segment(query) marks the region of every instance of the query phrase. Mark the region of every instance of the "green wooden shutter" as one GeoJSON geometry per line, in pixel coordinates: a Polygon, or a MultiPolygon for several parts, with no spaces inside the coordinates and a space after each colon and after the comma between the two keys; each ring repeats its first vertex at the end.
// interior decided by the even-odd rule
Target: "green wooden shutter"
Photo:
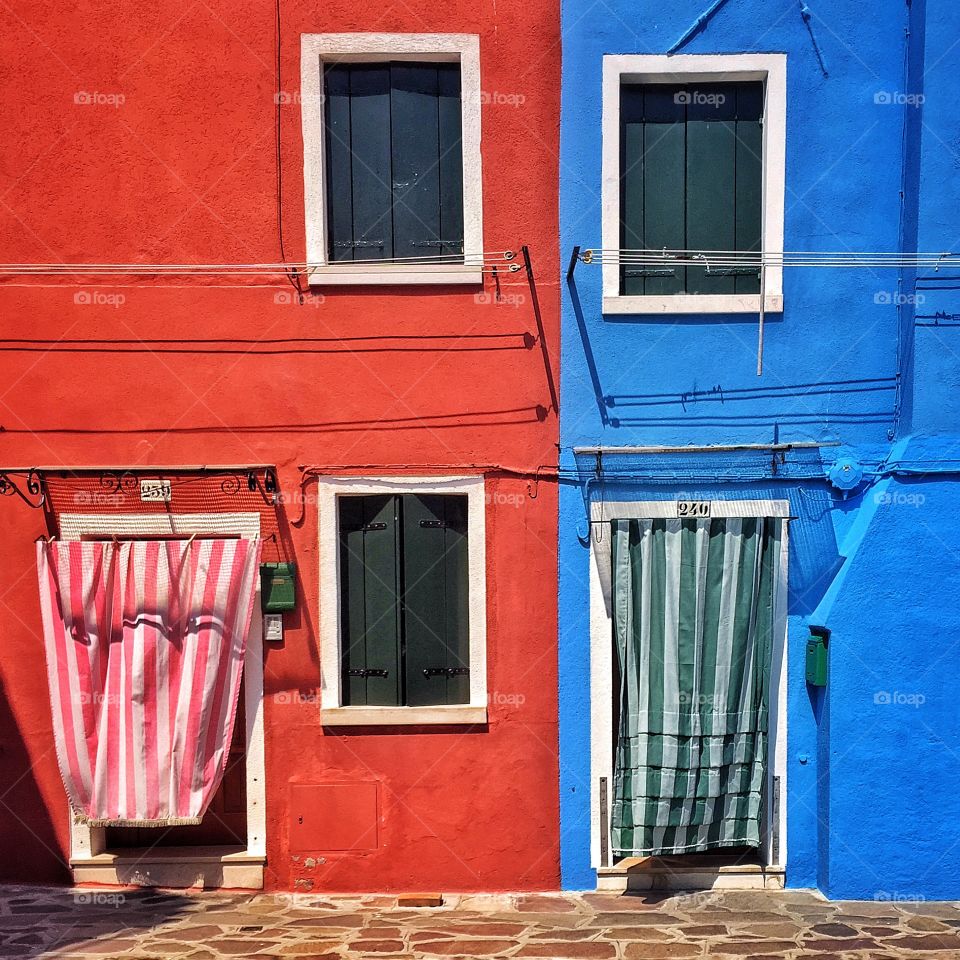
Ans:
{"type": "Polygon", "coordinates": [[[436,64],[393,63],[391,67],[391,122],[393,171],[394,255],[399,259],[440,253],[440,199],[438,81],[436,64]]]}
{"type": "MultiPolygon", "coordinates": [[[[735,190],[736,128],[736,98],[725,85],[700,84],[691,89],[687,112],[687,152],[686,165],[687,195],[686,214],[687,248],[693,250],[733,250],[735,246],[736,195],[735,190]]],[[[687,271],[687,292],[702,294],[731,294],[735,292],[735,277],[728,271],[706,273],[706,267],[689,267],[687,271]]]]}
{"type": "Polygon", "coordinates": [[[350,117],[350,68],[342,64],[325,68],[325,133],[328,251],[330,261],[353,260],[353,220],[350,117]]]}
{"type": "MultiPolygon", "coordinates": [[[[760,251],[762,224],[762,172],[763,130],[762,126],[764,91],[762,82],[737,84],[736,159],[736,250],[760,251]]],[[[736,276],[736,292],[757,294],[759,290],[759,275],[755,272],[741,273],[736,276]]]]}
{"type": "Polygon", "coordinates": [[[386,259],[393,256],[391,204],[390,87],[390,70],[387,64],[351,65],[351,114],[352,186],[354,229],[354,260],[386,259]]]}
{"type": "Polygon", "coordinates": [[[440,238],[443,244],[436,252],[455,255],[464,253],[463,172],[462,139],[461,79],[460,65],[456,63],[442,63],[437,65],[438,76],[439,160],[440,200],[440,238]]]}
{"type": "Polygon", "coordinates": [[[404,495],[403,499],[403,573],[406,703],[412,706],[469,702],[469,639],[467,537],[467,497],[447,495],[404,495]]]}
{"type": "Polygon", "coordinates": [[[402,690],[400,638],[398,498],[393,496],[347,496],[339,498],[342,685],[344,705],[400,705],[402,690]]]}

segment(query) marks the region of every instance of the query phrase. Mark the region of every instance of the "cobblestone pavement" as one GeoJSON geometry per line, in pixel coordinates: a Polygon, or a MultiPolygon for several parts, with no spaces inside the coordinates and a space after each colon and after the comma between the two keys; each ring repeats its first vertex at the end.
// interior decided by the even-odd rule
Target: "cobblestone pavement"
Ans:
{"type": "Polygon", "coordinates": [[[663,895],[473,895],[447,898],[442,908],[398,907],[396,898],[381,896],[256,895],[221,893],[182,894],[147,891],[103,891],[0,886],[0,957],[117,957],[209,960],[252,957],[288,960],[378,958],[565,958],[572,960],[649,960],[710,957],[750,960],[805,957],[854,959],[960,958],[960,904],[897,902],[827,902],[812,894],[800,892],[740,892],[663,895]]]}

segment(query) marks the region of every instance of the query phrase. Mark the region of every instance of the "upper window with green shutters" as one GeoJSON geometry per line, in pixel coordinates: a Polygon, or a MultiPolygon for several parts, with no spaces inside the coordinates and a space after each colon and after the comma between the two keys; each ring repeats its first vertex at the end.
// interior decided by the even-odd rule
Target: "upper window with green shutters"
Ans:
{"type": "Polygon", "coordinates": [[[329,261],[414,261],[435,259],[462,263],[464,250],[460,64],[389,62],[370,64],[327,64],[324,77],[328,254],[329,261]]]}
{"type": "MultiPolygon", "coordinates": [[[[760,254],[761,243],[763,83],[757,82],[709,84],[632,84],[621,87],[621,250],[710,251],[760,254]]],[[[710,268],[709,258],[690,264],[621,265],[620,292],[627,295],[732,293],[759,294],[760,278],[756,265],[710,268]]]]}
{"type": "Polygon", "coordinates": [[[481,281],[482,249],[480,198],[480,98],[478,38],[470,35],[351,34],[347,35],[304,35],[302,43],[302,98],[308,259],[313,283],[470,283],[481,281]]]}
{"type": "Polygon", "coordinates": [[[609,55],[604,57],[603,100],[602,257],[604,313],[679,314],[759,312],[760,308],[773,312],[782,310],[782,266],[785,165],[786,57],[781,54],[717,55],[609,55]]]}

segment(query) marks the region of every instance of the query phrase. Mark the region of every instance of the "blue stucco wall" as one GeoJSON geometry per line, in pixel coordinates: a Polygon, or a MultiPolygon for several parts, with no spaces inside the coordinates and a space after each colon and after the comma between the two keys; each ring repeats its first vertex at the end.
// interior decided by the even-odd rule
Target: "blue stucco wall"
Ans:
{"type": "MultiPolygon", "coordinates": [[[[783,316],[767,317],[764,376],[755,376],[757,317],[603,317],[600,267],[581,264],[564,290],[561,389],[560,608],[561,850],[563,883],[570,889],[596,886],[590,856],[589,550],[586,546],[588,499],[775,498],[791,502],[788,656],[788,886],[818,887],[832,897],[960,897],[960,847],[955,847],[960,757],[960,476],[960,338],[960,282],[957,270],[785,270],[783,316]],[[595,463],[572,452],[577,445],[722,444],[771,441],[839,442],[817,454],[789,454],[773,476],[769,455],[741,454],[605,459],[605,481],[587,486],[595,463]],[[824,623],[832,630],[829,687],[816,692],[805,685],[803,653],[810,623],[824,623]],[[865,484],[845,497],[825,481],[824,469],[841,453],[854,455],[866,468],[865,484]]],[[[853,251],[960,250],[960,72],[957,68],[960,11],[943,0],[880,0],[872,5],[839,0],[794,0],[729,0],[685,43],[682,53],[784,52],[788,59],[785,249],[853,251]]],[[[583,4],[564,0],[561,144],[561,252],[600,246],[601,74],[603,54],[666,52],[711,4],[703,0],[660,4],[645,0],[607,0],[600,12],[585,18],[583,4]]]]}

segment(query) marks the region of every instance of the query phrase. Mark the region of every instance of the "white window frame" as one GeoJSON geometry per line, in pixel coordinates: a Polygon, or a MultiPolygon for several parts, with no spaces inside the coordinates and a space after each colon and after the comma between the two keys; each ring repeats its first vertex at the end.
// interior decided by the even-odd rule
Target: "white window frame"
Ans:
{"type": "MultiPolygon", "coordinates": [[[[244,656],[246,816],[247,845],[244,851],[225,851],[221,846],[153,847],[146,854],[106,849],[106,830],[71,819],[70,842],[70,864],[75,882],[147,885],[176,887],[213,886],[224,888],[262,889],[266,854],[266,802],[263,700],[263,642],[259,576],[256,577],[253,613],[244,656]]],[[[127,536],[233,534],[248,539],[260,538],[261,520],[259,512],[176,514],[63,514],[60,519],[60,535],[65,542],[79,540],[86,535],[115,535],[121,539],[127,536]]]]}
{"type": "MultiPolygon", "coordinates": [[[[790,503],[785,500],[745,500],[710,501],[710,517],[769,517],[782,519],[781,551],[774,596],[774,628],[770,684],[771,692],[768,739],[767,798],[773,798],[775,779],[779,777],[779,807],[777,824],[773,822],[773,803],[766,803],[761,828],[761,854],[766,871],[784,872],[787,859],[787,605],[790,503]],[[778,839],[775,857],[772,840],[775,825],[778,839]]],[[[609,835],[614,775],[613,730],[611,710],[613,679],[611,588],[612,563],[608,538],[597,544],[591,534],[589,595],[590,602],[591,798],[591,866],[601,870],[601,816],[599,786],[601,778],[606,778],[608,786],[606,820],[609,835]]],[[[677,518],[677,501],[591,502],[591,527],[617,519],[677,518]]]]}
{"type": "Polygon", "coordinates": [[[306,246],[311,284],[482,284],[481,103],[479,36],[470,34],[397,34],[355,33],[351,34],[302,34],[301,39],[301,112],[304,155],[306,246]],[[329,261],[327,250],[327,222],[323,66],[325,62],[379,63],[392,60],[427,62],[460,62],[461,74],[464,248],[464,264],[411,265],[373,261],[344,263],[329,261]]]}
{"type": "MultiPolygon", "coordinates": [[[[786,54],[772,54],[696,55],[605,55],[603,59],[602,152],[602,248],[616,251],[620,246],[620,89],[627,84],[718,82],[761,80],[766,84],[763,127],[762,220],[762,247],[764,254],[778,254],[783,252],[784,222],[786,113],[786,54]]],[[[759,313],[760,295],[730,294],[621,295],[620,290],[620,268],[615,258],[603,259],[603,313],[608,314],[666,314],[759,313]]],[[[766,313],[783,311],[782,266],[767,266],[764,281],[766,313]]]]}
{"type": "Polygon", "coordinates": [[[323,725],[484,724],[487,719],[485,486],[482,477],[323,477],[318,483],[320,592],[321,721],[323,725]],[[466,494],[468,503],[468,591],[470,695],[468,704],[425,706],[343,706],[341,683],[340,584],[339,515],[337,497],[344,495],[411,494],[466,494]]]}

